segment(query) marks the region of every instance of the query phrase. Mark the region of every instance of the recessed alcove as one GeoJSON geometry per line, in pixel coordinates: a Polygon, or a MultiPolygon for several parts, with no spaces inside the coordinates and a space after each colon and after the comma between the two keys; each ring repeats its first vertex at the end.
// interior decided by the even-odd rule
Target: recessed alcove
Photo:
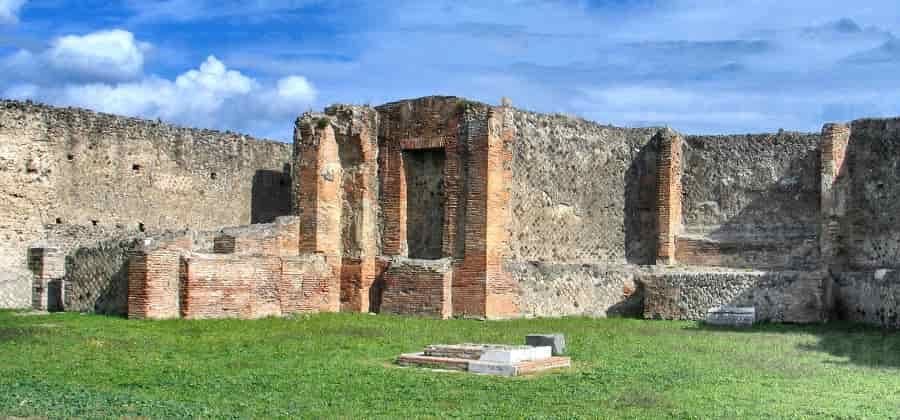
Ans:
{"type": "Polygon", "coordinates": [[[446,196],[444,185],[444,170],[446,159],[444,149],[403,150],[404,170],[407,193],[406,208],[406,214],[408,257],[415,259],[440,259],[443,255],[442,250],[446,196]]]}

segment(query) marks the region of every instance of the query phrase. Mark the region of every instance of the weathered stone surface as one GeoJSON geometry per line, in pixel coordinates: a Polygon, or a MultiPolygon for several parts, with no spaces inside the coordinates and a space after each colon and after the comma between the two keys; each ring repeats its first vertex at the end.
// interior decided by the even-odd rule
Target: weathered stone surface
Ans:
{"type": "Polygon", "coordinates": [[[708,310],[704,322],[709,325],[735,327],[749,327],[753,325],[755,321],[755,308],[729,307],[715,307],[708,310]]]}
{"type": "Polygon", "coordinates": [[[266,221],[289,211],[290,181],[284,174],[291,159],[291,146],[283,143],[258,140],[242,135],[176,127],[156,122],[96,113],[72,108],[56,108],[18,101],[0,101],[0,193],[5,199],[0,211],[0,307],[25,307],[31,304],[31,276],[27,269],[27,250],[30,245],[46,238],[47,226],[56,224],[110,227],[120,225],[136,231],[191,228],[208,229],[266,221]]]}
{"type": "Polygon", "coordinates": [[[900,119],[866,119],[854,121],[851,125],[851,131],[846,153],[845,174],[849,196],[846,203],[846,215],[841,221],[842,244],[848,260],[849,270],[868,271],[884,268],[900,269],[900,225],[897,221],[897,216],[900,212],[900,187],[897,158],[900,153],[900,119]]]}
{"type": "Polygon", "coordinates": [[[566,345],[565,336],[562,334],[530,334],[526,336],[526,345],[539,347],[542,346],[547,346],[551,347],[553,356],[561,356],[566,354],[566,345]]]}
{"type": "Polygon", "coordinates": [[[676,261],[682,264],[767,269],[814,270],[819,262],[818,230],[820,194],[818,149],[821,137],[817,134],[781,133],[775,134],[736,136],[685,136],[682,181],[684,230],[677,240],[676,261]]]}
{"type": "Polygon", "coordinates": [[[642,312],[643,292],[636,279],[641,270],[636,266],[596,264],[561,264],[534,262],[511,262],[506,263],[506,269],[519,286],[521,315],[537,317],[580,316],[604,317],[611,316],[640,316],[642,312]]]}
{"type": "Polygon", "coordinates": [[[829,282],[827,274],[822,272],[717,272],[677,272],[649,274],[641,279],[645,289],[644,304],[644,317],[650,319],[704,320],[710,307],[723,306],[755,307],[757,321],[800,323],[822,322],[827,320],[830,305],[829,282]]]}
{"type": "Polygon", "coordinates": [[[510,225],[511,260],[556,263],[625,263],[652,264],[655,256],[657,238],[655,217],[657,145],[650,141],[659,129],[650,128],[630,129],[602,125],[581,119],[562,115],[545,115],[515,110],[516,139],[512,144],[512,177],[510,187],[512,217],[510,225]]]}
{"type": "Polygon", "coordinates": [[[863,322],[889,328],[900,328],[900,271],[883,269],[874,271],[858,272],[843,272],[835,275],[835,311],[839,319],[863,322]]]}

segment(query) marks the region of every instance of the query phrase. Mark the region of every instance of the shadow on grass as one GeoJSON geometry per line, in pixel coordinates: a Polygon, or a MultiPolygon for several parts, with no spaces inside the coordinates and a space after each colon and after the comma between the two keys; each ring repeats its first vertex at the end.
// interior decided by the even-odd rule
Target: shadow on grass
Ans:
{"type": "Polygon", "coordinates": [[[31,327],[10,327],[8,328],[0,328],[0,343],[3,343],[19,339],[33,336],[38,333],[38,329],[31,327]]]}
{"type": "Polygon", "coordinates": [[[863,324],[847,322],[834,322],[825,324],[799,325],[762,323],[749,328],[741,328],[714,326],[701,323],[683,328],[687,330],[755,334],[804,334],[816,336],[817,340],[815,344],[802,344],[798,346],[799,350],[810,352],[822,352],[836,357],[847,358],[846,362],[828,361],[834,364],[851,364],[859,366],[875,368],[900,368],[900,331],[883,329],[863,324]]]}

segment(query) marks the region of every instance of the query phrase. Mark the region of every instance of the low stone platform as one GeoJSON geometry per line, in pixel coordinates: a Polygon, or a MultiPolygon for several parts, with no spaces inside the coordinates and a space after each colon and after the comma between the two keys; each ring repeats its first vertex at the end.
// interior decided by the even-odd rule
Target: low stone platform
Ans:
{"type": "Polygon", "coordinates": [[[401,354],[397,360],[398,365],[473,372],[471,373],[505,376],[517,376],[555,369],[571,367],[571,359],[567,357],[552,357],[552,349],[548,346],[516,346],[466,343],[457,345],[428,345],[422,353],[401,354]]]}

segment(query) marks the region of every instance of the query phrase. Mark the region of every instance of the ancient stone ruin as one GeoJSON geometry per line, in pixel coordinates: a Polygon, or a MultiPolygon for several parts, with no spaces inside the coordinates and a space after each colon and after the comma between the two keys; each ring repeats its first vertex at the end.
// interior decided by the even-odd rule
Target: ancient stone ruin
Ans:
{"type": "Polygon", "coordinates": [[[714,307],[753,307],[756,321],[805,323],[844,318],[897,328],[900,299],[900,171],[900,119],[869,119],[825,126],[820,134],[790,133],[731,136],[690,136],[665,128],[617,128],[562,115],[545,115],[514,109],[508,101],[494,107],[453,97],[427,97],[374,107],[338,105],[298,118],[293,146],[230,133],[172,127],[161,123],[13,101],[0,101],[0,189],[6,201],[0,211],[0,302],[1,306],[117,314],[135,318],[261,317],[323,311],[375,312],[436,317],[498,318],[576,315],[630,315],[669,319],[704,319],[714,307]]]}

